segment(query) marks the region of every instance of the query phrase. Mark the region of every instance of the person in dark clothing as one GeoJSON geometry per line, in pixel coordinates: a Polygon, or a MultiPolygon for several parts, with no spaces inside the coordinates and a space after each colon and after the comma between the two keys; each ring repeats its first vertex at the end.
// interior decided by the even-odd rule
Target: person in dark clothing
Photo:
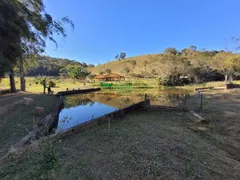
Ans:
{"type": "Polygon", "coordinates": [[[46,80],[43,80],[43,84],[42,82],[43,86],[43,92],[45,95],[46,84],[46,80]]]}
{"type": "Polygon", "coordinates": [[[51,87],[49,85],[48,90],[48,94],[51,94],[52,90],[51,92],[51,87]]]}

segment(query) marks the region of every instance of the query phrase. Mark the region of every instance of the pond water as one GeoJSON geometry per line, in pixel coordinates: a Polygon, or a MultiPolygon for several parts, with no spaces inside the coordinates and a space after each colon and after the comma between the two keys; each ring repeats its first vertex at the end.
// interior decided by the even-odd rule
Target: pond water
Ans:
{"type": "Polygon", "coordinates": [[[64,99],[64,107],[59,115],[59,119],[56,132],[63,131],[70,128],[96,118],[117,110],[139,102],[144,100],[145,93],[150,100],[151,105],[155,105],[176,106],[178,105],[180,96],[189,93],[189,91],[181,89],[177,89],[163,89],[165,90],[158,89],[151,89],[145,90],[141,89],[133,90],[106,90],[88,93],[65,96],[64,99]]]}

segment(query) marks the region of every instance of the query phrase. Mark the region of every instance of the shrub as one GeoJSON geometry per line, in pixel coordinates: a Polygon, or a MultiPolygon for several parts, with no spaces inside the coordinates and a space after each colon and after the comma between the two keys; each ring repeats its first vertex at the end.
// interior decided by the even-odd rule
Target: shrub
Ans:
{"type": "Polygon", "coordinates": [[[52,87],[56,87],[56,83],[54,81],[50,80],[49,82],[48,80],[48,86],[52,87]]]}
{"type": "Polygon", "coordinates": [[[0,93],[1,95],[11,93],[11,90],[9,89],[3,89],[5,90],[0,90],[0,93]]]}

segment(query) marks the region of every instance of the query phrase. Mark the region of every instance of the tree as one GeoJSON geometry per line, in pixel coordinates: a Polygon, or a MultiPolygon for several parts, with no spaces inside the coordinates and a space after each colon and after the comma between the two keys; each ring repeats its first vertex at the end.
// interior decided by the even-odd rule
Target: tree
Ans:
{"type": "Polygon", "coordinates": [[[146,60],[143,61],[143,66],[146,72],[147,66],[147,65],[150,63],[146,60]]]}
{"type": "Polygon", "coordinates": [[[195,52],[196,52],[197,48],[197,47],[193,45],[192,44],[189,48],[190,51],[195,52]]]}
{"type": "Polygon", "coordinates": [[[133,72],[133,71],[136,66],[137,65],[136,60],[134,60],[130,61],[130,62],[132,66],[132,74],[133,72]]]}
{"type": "Polygon", "coordinates": [[[231,83],[232,79],[233,81],[233,76],[236,72],[236,71],[240,69],[240,59],[239,55],[232,54],[231,52],[225,53],[226,52],[222,52],[217,54],[216,54],[213,59],[211,63],[212,68],[214,68],[218,70],[223,73],[225,77],[225,81],[231,83]]]}
{"type": "MultiPolygon", "coordinates": [[[[59,21],[54,20],[51,15],[46,12],[44,4],[42,0],[27,0],[23,1],[15,0],[9,1],[1,1],[0,8],[4,8],[8,11],[1,11],[1,16],[9,16],[7,20],[4,20],[5,24],[10,24],[15,31],[13,33],[9,33],[10,27],[4,26],[0,29],[1,33],[7,31],[4,35],[8,38],[14,35],[18,36],[18,40],[14,39],[15,43],[21,45],[16,48],[21,53],[14,53],[12,49],[7,45],[12,43],[12,40],[8,41],[5,41],[5,47],[7,47],[9,52],[14,54],[14,61],[10,60],[12,66],[18,61],[19,61],[20,70],[21,90],[25,90],[25,86],[23,60],[23,55],[35,54],[42,53],[45,47],[45,42],[47,39],[53,42],[57,45],[57,43],[54,38],[54,34],[59,35],[66,37],[65,29],[63,28],[63,24],[70,24],[74,28],[73,24],[66,16],[59,21]],[[10,12],[10,17],[9,12],[10,12]]],[[[14,85],[11,83],[12,87],[14,85]]],[[[11,72],[12,67],[10,71],[11,72]]]]}
{"type": "Polygon", "coordinates": [[[66,68],[68,76],[73,79],[74,79],[74,84],[75,82],[76,79],[84,80],[90,73],[91,72],[87,71],[88,70],[80,66],[69,66],[66,68]]]}
{"type": "Polygon", "coordinates": [[[111,69],[106,69],[105,72],[109,74],[112,72],[111,69]]]}
{"type": "Polygon", "coordinates": [[[100,70],[98,73],[101,75],[105,74],[104,73],[104,72],[100,70]]]}
{"type": "Polygon", "coordinates": [[[176,48],[167,48],[166,50],[165,48],[164,54],[171,55],[177,55],[178,51],[177,52],[176,48]]]}
{"type": "Polygon", "coordinates": [[[116,61],[117,60],[119,59],[119,55],[118,53],[115,57],[116,61]]]}
{"type": "Polygon", "coordinates": [[[88,78],[91,80],[93,80],[96,75],[95,74],[91,74],[87,76],[89,77],[88,78]]]}
{"type": "Polygon", "coordinates": [[[129,75],[130,71],[129,67],[126,66],[122,68],[121,72],[127,75],[128,73],[129,75]]]}
{"type": "Polygon", "coordinates": [[[24,26],[23,24],[19,23],[20,22],[20,18],[17,11],[16,10],[17,6],[16,5],[13,1],[0,1],[0,54],[0,75],[2,76],[7,72],[9,72],[10,84],[12,93],[16,92],[15,82],[14,77],[14,72],[13,68],[16,63],[17,57],[21,57],[21,33],[20,28],[24,26]]]}
{"type": "Polygon", "coordinates": [[[179,83],[180,81],[180,76],[183,75],[187,74],[187,67],[189,64],[189,63],[185,58],[173,55],[166,55],[168,56],[163,56],[163,58],[156,61],[154,62],[152,66],[155,67],[160,67],[161,69],[161,70],[156,72],[156,73],[158,80],[160,86],[160,84],[167,85],[175,85],[179,83]]]}
{"type": "Polygon", "coordinates": [[[125,52],[121,52],[120,54],[120,58],[121,60],[125,59],[126,55],[126,53],[125,52]]]}

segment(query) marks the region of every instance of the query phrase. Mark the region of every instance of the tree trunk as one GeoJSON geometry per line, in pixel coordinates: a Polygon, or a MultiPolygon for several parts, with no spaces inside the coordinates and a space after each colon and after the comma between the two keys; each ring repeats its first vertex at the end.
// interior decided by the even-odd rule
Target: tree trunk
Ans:
{"type": "Polygon", "coordinates": [[[21,83],[20,88],[21,91],[26,91],[25,80],[24,68],[23,64],[23,60],[21,58],[20,60],[20,85],[21,83]]]}
{"type": "Polygon", "coordinates": [[[225,77],[225,81],[227,84],[228,80],[228,74],[226,72],[225,77]]]}
{"type": "Polygon", "coordinates": [[[14,75],[13,67],[9,67],[11,68],[10,71],[9,77],[10,79],[10,85],[11,93],[16,93],[16,89],[14,75]]]}
{"type": "Polygon", "coordinates": [[[231,74],[229,74],[229,82],[230,84],[233,80],[233,75],[231,74]]]}

